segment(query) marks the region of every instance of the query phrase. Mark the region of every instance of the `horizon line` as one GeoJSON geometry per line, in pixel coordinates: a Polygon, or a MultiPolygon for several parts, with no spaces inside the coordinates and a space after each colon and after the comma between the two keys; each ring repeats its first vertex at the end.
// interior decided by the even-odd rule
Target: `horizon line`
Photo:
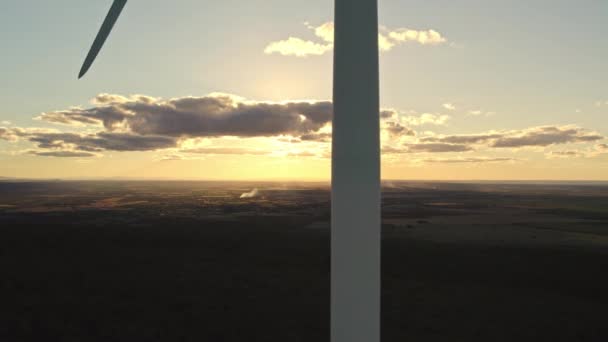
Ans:
{"type": "MultiPolygon", "coordinates": [[[[0,176],[0,181],[176,181],[174,182],[185,181],[216,182],[266,182],[270,183],[287,182],[314,183],[331,183],[331,179],[300,179],[284,178],[266,179],[262,178],[258,179],[223,179],[183,178],[147,178],[125,177],[98,177],[89,178],[85,177],[81,178],[77,177],[71,178],[49,177],[22,177],[0,176]]],[[[597,179],[502,179],[424,179],[420,178],[410,179],[382,178],[381,182],[441,182],[446,183],[455,182],[527,182],[538,182],[565,183],[569,182],[582,183],[608,183],[608,179],[603,180],[597,179]]]]}

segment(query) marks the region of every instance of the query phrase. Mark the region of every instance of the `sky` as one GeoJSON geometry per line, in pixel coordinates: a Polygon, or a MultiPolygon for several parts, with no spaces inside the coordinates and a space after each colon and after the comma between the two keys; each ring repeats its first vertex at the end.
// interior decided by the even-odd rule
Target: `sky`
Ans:
{"type": "MultiPolygon", "coordinates": [[[[328,180],[330,173],[333,2],[329,1],[264,0],[258,1],[130,0],[94,65],[82,80],[76,79],[80,66],[112,1],[25,0],[0,2],[0,39],[3,43],[0,70],[0,176],[35,178],[273,179],[328,180]]],[[[606,41],[608,4],[604,1],[514,1],[379,0],[382,167],[383,179],[482,180],[608,180],[608,90],[608,45],[606,41]]]]}

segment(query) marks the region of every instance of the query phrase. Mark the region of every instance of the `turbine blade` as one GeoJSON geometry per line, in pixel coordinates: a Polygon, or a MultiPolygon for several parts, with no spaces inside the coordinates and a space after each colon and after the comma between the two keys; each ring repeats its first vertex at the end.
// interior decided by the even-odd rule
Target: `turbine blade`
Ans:
{"type": "Polygon", "coordinates": [[[82,66],[78,76],[79,79],[84,76],[93,63],[98,54],[105,42],[118,18],[122,10],[127,2],[127,0],[114,0],[114,1],[98,33],[94,41],[82,66]]]}

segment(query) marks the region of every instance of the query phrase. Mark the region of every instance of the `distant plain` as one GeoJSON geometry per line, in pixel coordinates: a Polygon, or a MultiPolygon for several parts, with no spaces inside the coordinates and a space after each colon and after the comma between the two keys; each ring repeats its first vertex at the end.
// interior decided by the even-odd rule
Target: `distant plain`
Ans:
{"type": "MultiPolygon", "coordinates": [[[[329,244],[330,196],[328,183],[266,182],[128,181],[5,181],[0,181],[0,330],[1,341],[329,341],[329,244]]],[[[608,341],[608,325],[605,317],[608,298],[608,185],[603,183],[517,182],[421,182],[389,181],[383,182],[382,341],[608,341]]]]}

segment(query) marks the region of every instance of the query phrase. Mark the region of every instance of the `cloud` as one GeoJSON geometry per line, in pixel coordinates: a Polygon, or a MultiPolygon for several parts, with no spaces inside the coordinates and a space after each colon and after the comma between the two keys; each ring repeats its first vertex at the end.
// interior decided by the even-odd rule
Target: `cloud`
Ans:
{"type": "Polygon", "coordinates": [[[600,144],[598,144],[594,146],[594,148],[586,153],[586,156],[589,157],[595,157],[603,155],[608,153],[608,144],[604,143],[600,144]]]}
{"type": "Polygon", "coordinates": [[[409,128],[404,126],[397,122],[388,121],[383,124],[383,129],[387,131],[388,131],[391,136],[414,136],[416,135],[415,131],[409,128]]]}
{"type": "MultiPolygon", "coordinates": [[[[0,139],[11,141],[27,140],[39,148],[53,152],[62,151],[100,153],[104,151],[152,151],[179,148],[163,160],[188,159],[184,153],[197,154],[240,154],[263,155],[271,152],[246,148],[196,146],[186,143],[194,139],[232,137],[242,138],[269,137],[297,142],[326,143],[331,142],[331,123],[333,107],[331,101],[295,101],[273,102],[253,101],[229,94],[215,93],[199,97],[186,97],[165,99],[141,95],[124,96],[104,93],[94,97],[91,108],[73,107],[68,109],[42,113],[37,119],[46,122],[74,127],[78,132],[63,132],[55,129],[0,127],[0,139]],[[85,134],[83,128],[89,130],[85,134]]],[[[382,110],[383,123],[382,128],[393,138],[416,135],[414,131],[403,123],[396,111],[382,110]]],[[[439,122],[446,119],[430,115],[423,115],[419,117],[405,117],[405,121],[420,124],[431,122],[439,122]]]]}
{"type": "Polygon", "coordinates": [[[551,151],[545,154],[548,159],[558,159],[581,158],[591,158],[603,155],[608,152],[608,144],[603,143],[601,144],[597,144],[593,147],[582,150],[571,150],[551,151]]]}
{"type": "Polygon", "coordinates": [[[287,137],[280,137],[276,139],[278,140],[277,141],[284,143],[290,143],[290,144],[294,143],[298,143],[302,142],[299,138],[287,137]]]}
{"type": "Polygon", "coordinates": [[[486,142],[486,141],[503,137],[503,134],[497,133],[483,133],[481,134],[459,135],[438,136],[428,137],[421,138],[421,141],[426,142],[436,142],[456,144],[474,144],[486,142]]]}
{"type": "Polygon", "coordinates": [[[396,45],[396,43],[382,33],[379,33],[378,38],[378,45],[380,52],[389,51],[396,45]]]}
{"type": "Polygon", "coordinates": [[[332,22],[327,22],[315,27],[305,22],[305,26],[310,29],[314,30],[314,34],[318,37],[322,39],[324,41],[328,43],[333,43],[334,41],[334,23],[332,22]]]}
{"type": "Polygon", "coordinates": [[[551,151],[546,153],[546,157],[550,159],[556,159],[579,158],[591,158],[600,156],[608,153],[608,144],[602,143],[589,148],[580,150],[571,150],[551,151]]]}
{"type": "Polygon", "coordinates": [[[313,55],[322,55],[332,50],[333,49],[334,31],[334,26],[333,22],[327,22],[323,24],[315,27],[305,22],[305,26],[314,32],[315,36],[321,39],[324,43],[320,43],[295,37],[290,37],[284,40],[272,42],[266,46],[263,53],[270,54],[277,53],[286,56],[305,57],[313,55]]]}
{"type": "Polygon", "coordinates": [[[382,146],[381,149],[381,153],[384,154],[400,154],[407,153],[407,150],[402,148],[398,148],[391,146],[382,146]]]}
{"type": "Polygon", "coordinates": [[[38,156],[49,157],[50,157],[72,158],[77,157],[93,157],[97,156],[96,154],[88,152],[70,151],[29,151],[26,153],[38,156]]]}
{"type": "Polygon", "coordinates": [[[437,125],[445,125],[450,118],[450,115],[440,115],[428,113],[424,113],[419,116],[406,116],[401,119],[410,125],[417,126],[428,124],[437,125]]]}
{"type": "Polygon", "coordinates": [[[143,136],[130,133],[99,132],[93,134],[71,133],[66,133],[33,129],[26,129],[16,128],[11,131],[0,134],[0,138],[11,141],[15,141],[20,139],[24,139],[37,145],[38,148],[71,151],[99,152],[104,150],[117,151],[148,151],[169,148],[177,146],[178,141],[175,137],[165,136],[143,136]]]}
{"type": "Polygon", "coordinates": [[[444,108],[450,111],[452,111],[456,110],[456,109],[455,105],[454,105],[450,103],[445,103],[441,106],[444,108]]]}
{"type": "Polygon", "coordinates": [[[254,188],[252,191],[243,193],[240,196],[240,198],[254,198],[259,196],[259,192],[257,188],[254,188]]]}
{"type": "Polygon", "coordinates": [[[594,142],[604,138],[596,132],[589,131],[573,125],[566,125],[564,126],[544,126],[534,127],[522,130],[500,131],[494,131],[480,134],[458,135],[427,137],[422,138],[421,141],[426,142],[432,142],[458,144],[483,144],[488,147],[499,148],[543,147],[560,144],[594,142]]]}
{"type": "Polygon", "coordinates": [[[318,154],[310,151],[299,151],[297,152],[290,152],[286,155],[288,156],[293,157],[314,157],[318,156],[318,154]]]}
{"type": "Polygon", "coordinates": [[[382,119],[386,119],[394,117],[398,114],[397,111],[390,109],[385,109],[380,111],[380,118],[382,119]]]}
{"type": "Polygon", "coordinates": [[[582,151],[572,150],[567,150],[565,151],[552,151],[547,153],[546,156],[547,158],[552,159],[576,158],[588,156],[588,154],[582,151]]]}
{"type": "Polygon", "coordinates": [[[415,113],[414,111],[410,111],[406,113],[400,112],[394,109],[387,108],[381,109],[380,114],[381,119],[387,120],[390,119],[395,122],[399,121],[401,124],[405,124],[410,126],[433,125],[445,125],[451,118],[449,115],[441,114],[424,113],[419,115],[411,115],[411,113],[415,113]]]}
{"type": "Polygon", "coordinates": [[[393,41],[401,43],[406,42],[416,42],[422,45],[438,45],[446,42],[448,40],[438,32],[434,30],[428,30],[424,31],[400,28],[392,31],[388,31],[388,35],[393,41]]]}
{"type": "Polygon", "coordinates": [[[608,105],[608,101],[600,100],[598,101],[596,101],[595,104],[596,107],[600,107],[604,105],[608,105]]]}
{"type": "MultiPolygon", "coordinates": [[[[107,94],[100,94],[91,102],[97,104],[90,108],[75,107],[65,110],[42,113],[37,119],[49,122],[72,126],[89,125],[104,128],[106,136],[98,136],[105,140],[109,140],[108,134],[131,134],[127,136],[140,142],[158,143],[170,147],[176,144],[178,140],[190,138],[214,138],[226,136],[245,137],[275,137],[280,136],[291,137],[292,141],[331,142],[331,133],[325,130],[331,123],[333,107],[331,101],[316,101],[268,102],[250,101],[231,94],[212,94],[200,97],[185,97],[166,100],[142,95],[126,96],[107,94]],[[163,136],[166,140],[159,141],[163,136]],[[157,137],[146,139],[142,137],[157,137]]],[[[399,115],[396,110],[382,108],[383,129],[393,138],[416,135],[409,126],[430,125],[443,125],[449,120],[450,116],[426,113],[419,115],[399,115]]],[[[105,143],[102,149],[123,150],[116,147],[107,147],[105,143]]],[[[82,141],[82,137],[69,137],[69,141],[77,140],[82,141]]],[[[102,141],[94,145],[101,145],[102,141]]]]}
{"type": "Polygon", "coordinates": [[[198,154],[215,155],[266,155],[270,153],[268,151],[252,149],[245,148],[225,147],[198,147],[200,148],[183,149],[179,152],[186,153],[198,154]]]}
{"type": "MultiPolygon", "coordinates": [[[[111,94],[101,94],[95,97],[90,108],[73,107],[68,109],[43,113],[37,118],[47,122],[77,127],[75,132],[63,132],[56,129],[36,128],[0,127],[0,139],[13,142],[28,141],[37,148],[34,155],[47,156],[89,156],[98,155],[106,151],[163,151],[168,153],[160,160],[199,159],[207,155],[277,155],[277,148],[266,145],[235,147],[228,141],[235,138],[273,138],[273,145],[288,142],[298,142],[308,149],[312,144],[329,143],[331,139],[331,123],[333,107],[331,101],[292,101],[274,102],[254,101],[228,94],[215,93],[204,96],[165,99],[141,95],[126,96],[111,94]],[[198,143],[216,138],[228,139],[216,147],[198,143]]],[[[387,108],[380,110],[383,148],[384,154],[427,153],[457,153],[490,149],[516,149],[528,147],[542,148],[562,144],[585,143],[597,143],[605,137],[598,133],[572,125],[540,126],[517,130],[491,131],[473,134],[438,135],[427,131],[415,132],[412,127],[427,125],[445,125],[451,116],[428,113],[418,115],[387,108]]],[[[279,148],[283,156],[312,156],[320,153],[302,152],[279,148]]],[[[608,150],[604,144],[598,144],[595,149],[584,152],[589,156],[601,154],[608,150]]],[[[565,150],[547,153],[548,158],[575,156],[565,150]]]]}
{"type": "Polygon", "coordinates": [[[466,115],[469,116],[483,116],[481,115],[488,117],[496,114],[495,112],[489,111],[484,112],[484,111],[477,109],[475,110],[469,110],[466,115]]]}
{"type": "MultiPolygon", "coordinates": [[[[322,55],[332,50],[334,41],[334,22],[327,22],[317,26],[313,26],[305,22],[305,26],[313,32],[313,34],[323,42],[317,42],[296,37],[290,37],[286,39],[272,42],[268,44],[264,50],[264,53],[269,54],[277,53],[286,56],[305,57],[315,55],[322,55]]],[[[439,45],[448,41],[438,32],[434,30],[417,30],[401,28],[393,30],[383,27],[379,27],[378,43],[380,51],[390,51],[396,46],[410,42],[414,42],[423,45],[439,45]]]]}
{"type": "Polygon", "coordinates": [[[14,127],[8,128],[4,127],[0,127],[0,139],[12,142],[15,142],[27,137],[34,135],[41,134],[54,134],[60,132],[54,129],[38,128],[28,128],[14,127]]]}
{"type": "Polygon", "coordinates": [[[293,37],[287,38],[289,39],[272,42],[264,49],[264,53],[269,54],[277,53],[286,56],[304,57],[312,55],[322,55],[333,49],[333,44],[322,44],[293,37]]]}
{"type": "Polygon", "coordinates": [[[12,129],[4,127],[0,127],[0,139],[8,141],[15,141],[19,138],[12,129]]]}
{"type": "Polygon", "coordinates": [[[470,146],[459,144],[435,143],[419,143],[415,144],[406,144],[407,152],[412,153],[420,153],[424,152],[431,153],[458,152],[465,152],[474,150],[470,146]]]}
{"type": "Polygon", "coordinates": [[[513,133],[499,138],[491,143],[491,147],[502,148],[514,148],[534,146],[539,146],[544,147],[556,144],[574,143],[583,142],[591,142],[603,139],[602,135],[592,132],[588,132],[574,126],[544,126],[542,127],[537,127],[513,134],[513,133]]]}
{"type": "Polygon", "coordinates": [[[404,144],[404,147],[382,146],[382,153],[389,154],[419,153],[436,153],[459,152],[466,152],[474,150],[466,145],[455,144],[437,143],[416,143],[412,144],[404,144]]]}
{"type": "Polygon", "coordinates": [[[163,155],[156,160],[163,161],[175,161],[186,160],[188,159],[187,156],[186,156],[179,154],[173,153],[171,154],[163,155]]]}
{"type": "Polygon", "coordinates": [[[100,132],[95,134],[57,133],[50,133],[32,134],[27,137],[28,140],[37,144],[39,148],[70,148],[81,151],[100,151],[104,150],[117,151],[148,151],[175,147],[177,144],[177,139],[173,137],[161,136],[144,136],[127,133],[100,132]]]}
{"type": "Polygon", "coordinates": [[[0,139],[12,142],[15,142],[28,135],[29,134],[37,133],[52,132],[56,132],[56,130],[43,129],[39,128],[31,128],[9,127],[11,128],[4,127],[0,127],[0,139]]]}
{"type": "Polygon", "coordinates": [[[330,142],[332,137],[332,133],[326,133],[320,132],[322,133],[313,133],[305,134],[299,137],[300,141],[307,141],[326,142],[330,142]]]}
{"type": "Polygon", "coordinates": [[[92,104],[97,105],[123,103],[135,101],[147,103],[153,103],[158,101],[158,98],[138,94],[127,97],[121,95],[102,93],[96,96],[91,102],[92,104]]]}
{"type": "Polygon", "coordinates": [[[44,113],[38,118],[48,122],[73,125],[86,124],[100,124],[110,131],[126,131],[141,135],[158,135],[176,137],[205,137],[236,136],[245,137],[304,134],[317,131],[331,121],[332,111],[331,101],[274,103],[246,101],[234,96],[224,94],[199,97],[185,97],[166,100],[140,96],[126,98],[121,96],[104,94],[100,105],[86,109],[78,108],[44,113]]]}
{"type": "Polygon", "coordinates": [[[429,158],[421,160],[426,163],[445,163],[450,164],[471,163],[481,163],[504,162],[510,162],[515,161],[518,159],[503,157],[496,158],[484,157],[471,157],[467,158],[429,158]]]}
{"type": "Polygon", "coordinates": [[[193,160],[204,160],[205,158],[204,156],[192,155],[186,155],[178,153],[169,153],[156,158],[156,160],[161,161],[172,161],[193,160]]]}

